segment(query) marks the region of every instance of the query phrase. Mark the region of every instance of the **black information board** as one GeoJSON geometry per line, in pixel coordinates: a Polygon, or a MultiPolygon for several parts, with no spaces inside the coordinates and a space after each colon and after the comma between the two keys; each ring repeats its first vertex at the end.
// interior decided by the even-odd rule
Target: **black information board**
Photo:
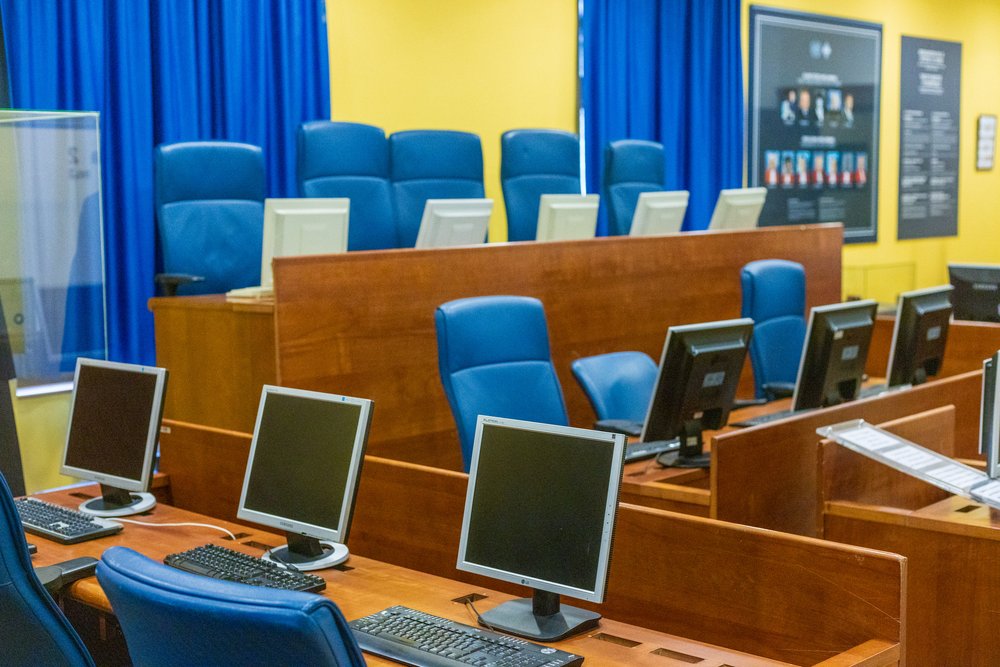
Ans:
{"type": "Polygon", "coordinates": [[[958,216],[961,43],[902,36],[901,48],[901,79],[898,239],[908,239],[957,235],[958,216]]]}

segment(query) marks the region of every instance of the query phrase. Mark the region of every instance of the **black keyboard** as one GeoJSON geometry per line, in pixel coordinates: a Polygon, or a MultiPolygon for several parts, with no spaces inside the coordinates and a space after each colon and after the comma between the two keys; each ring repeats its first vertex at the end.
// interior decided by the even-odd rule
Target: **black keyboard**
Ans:
{"type": "Polygon", "coordinates": [[[315,575],[288,568],[278,564],[220,546],[209,544],[185,552],[169,555],[164,558],[165,564],[188,572],[213,578],[264,587],[309,592],[319,592],[327,586],[325,580],[315,575]]]}
{"type": "Polygon", "coordinates": [[[485,667],[559,667],[579,665],[583,663],[582,657],[562,651],[431,615],[402,606],[395,606],[349,623],[362,650],[416,667],[453,667],[469,665],[485,667]]]}
{"type": "Polygon", "coordinates": [[[26,532],[46,538],[62,544],[71,544],[115,534],[122,530],[122,524],[93,516],[33,498],[17,498],[15,503],[20,515],[23,528],[26,532]]]}
{"type": "Polygon", "coordinates": [[[739,427],[750,427],[769,423],[801,414],[813,411],[811,410],[783,410],[777,412],[759,415],[758,416],[732,423],[729,425],[739,427]]]}
{"type": "Polygon", "coordinates": [[[678,451],[680,447],[679,439],[667,440],[645,442],[634,442],[626,444],[624,460],[627,463],[638,460],[655,457],[664,452],[673,451],[678,451]]]}

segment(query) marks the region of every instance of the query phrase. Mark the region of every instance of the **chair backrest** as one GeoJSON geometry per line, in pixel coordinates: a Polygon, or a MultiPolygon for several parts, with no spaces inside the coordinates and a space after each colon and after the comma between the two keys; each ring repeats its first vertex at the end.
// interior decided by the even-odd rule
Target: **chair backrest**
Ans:
{"type": "Polygon", "coordinates": [[[327,598],[313,594],[262,588],[202,577],[171,568],[124,547],[111,547],[103,555],[97,569],[98,580],[109,598],[123,631],[134,664],[149,667],[220,664],[364,666],[364,661],[350,629],[337,606],[327,598]]]}
{"type": "Polygon", "coordinates": [[[787,260],[770,259],[751,262],[744,266],[741,272],[742,298],[741,316],[754,319],[754,332],[750,343],[749,354],[753,370],[756,396],[765,397],[764,385],[771,383],[795,383],[806,331],[805,310],[805,271],[801,264],[787,260]]]}
{"type": "Polygon", "coordinates": [[[439,306],[435,314],[440,376],[457,425],[465,469],[470,463],[477,419],[480,414],[562,425],[569,423],[561,389],[551,358],[547,328],[542,302],[534,298],[518,296],[489,296],[454,300],[439,306]]]}
{"type": "Polygon", "coordinates": [[[415,244],[426,200],[436,198],[484,198],[482,149],[479,137],[471,133],[440,130],[413,130],[394,133],[389,137],[390,157],[390,169],[396,217],[398,246],[412,248],[415,244]]]}
{"type": "Polygon", "coordinates": [[[642,423],[645,419],[658,371],[657,363],[645,353],[636,351],[624,351],[576,359],[571,366],[572,371],[592,406],[598,420],[616,419],[642,423]]]}
{"type": "Polygon", "coordinates": [[[3,629],[3,638],[0,650],[0,663],[7,665],[60,665],[81,666],[94,664],[80,638],[34,573],[20,518],[5,478],[0,474],[0,617],[3,629]]]}
{"type": "Polygon", "coordinates": [[[262,152],[258,146],[230,142],[207,141],[166,144],[156,147],[154,163],[156,212],[164,272],[199,275],[205,278],[203,282],[180,286],[179,293],[216,293],[259,284],[265,187],[265,176],[262,152]]]}
{"type": "Polygon", "coordinates": [[[608,143],[604,155],[603,190],[603,200],[607,202],[609,235],[625,235],[629,233],[639,195],[644,192],[665,190],[665,174],[664,151],[662,144],[650,141],[638,140],[621,140],[608,143]]]}
{"type": "Polygon", "coordinates": [[[507,219],[509,241],[535,240],[540,196],[544,194],[581,194],[579,140],[576,135],[564,131],[544,129],[522,129],[505,132],[501,138],[501,180],[507,219]]]}
{"type": "Polygon", "coordinates": [[[322,121],[313,121],[300,124],[297,136],[297,180],[300,197],[346,197],[351,200],[348,245],[348,250],[360,250],[393,248],[397,246],[396,230],[389,177],[389,152],[387,139],[382,128],[357,123],[322,121]]]}

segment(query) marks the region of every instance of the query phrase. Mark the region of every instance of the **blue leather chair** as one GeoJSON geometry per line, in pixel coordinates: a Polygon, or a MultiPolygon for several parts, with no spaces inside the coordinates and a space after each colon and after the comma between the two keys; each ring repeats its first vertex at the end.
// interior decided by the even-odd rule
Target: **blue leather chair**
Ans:
{"type": "MultiPolygon", "coordinates": [[[[259,284],[265,187],[264,163],[261,149],[256,146],[230,142],[207,141],[166,144],[157,147],[154,158],[155,184],[155,206],[164,273],[173,276],[199,276],[203,281],[184,284],[183,279],[177,292],[187,294],[216,293],[259,284]]],[[[161,279],[161,284],[171,284],[161,279]]]]}
{"type": "Polygon", "coordinates": [[[83,643],[34,572],[19,516],[5,478],[0,474],[0,618],[2,618],[3,638],[0,642],[0,664],[14,666],[45,665],[90,666],[95,665],[83,643]]]}
{"type": "Polygon", "coordinates": [[[414,247],[426,201],[436,198],[484,198],[482,149],[479,137],[472,133],[438,130],[413,130],[394,133],[389,137],[391,182],[393,189],[399,247],[414,247]]]}
{"type": "Polygon", "coordinates": [[[346,197],[351,199],[348,250],[362,250],[392,248],[398,246],[389,178],[389,158],[388,143],[382,128],[357,123],[322,121],[312,121],[299,125],[297,137],[297,180],[300,197],[346,197]]]}
{"type": "Polygon", "coordinates": [[[653,391],[658,371],[657,363],[646,354],[638,351],[626,351],[610,353],[577,359],[571,365],[572,372],[586,395],[593,408],[598,421],[616,420],[639,423],[644,422],[653,391]]]}
{"type": "Polygon", "coordinates": [[[581,194],[579,143],[577,136],[565,131],[541,129],[523,129],[505,132],[501,138],[501,180],[507,219],[509,241],[535,240],[540,196],[544,194],[581,194]]]}
{"type": "Polygon", "coordinates": [[[365,663],[351,631],[337,606],[327,598],[313,594],[255,587],[203,577],[171,568],[124,547],[112,547],[105,551],[97,568],[97,576],[119,620],[134,664],[146,667],[202,665],[327,665],[339,667],[362,667],[365,663]]]}
{"type": "Polygon", "coordinates": [[[663,146],[656,142],[640,140],[622,140],[609,143],[605,149],[602,198],[607,204],[609,235],[628,235],[639,195],[644,192],[665,190],[665,167],[663,146]]]}
{"type": "Polygon", "coordinates": [[[551,358],[543,304],[535,298],[517,296],[490,296],[454,300],[439,306],[435,313],[440,377],[457,425],[465,470],[469,469],[477,419],[480,414],[562,425],[569,423],[561,389],[551,358]]]}
{"type": "Polygon", "coordinates": [[[741,270],[742,298],[741,316],[754,319],[754,333],[750,343],[749,354],[753,370],[756,397],[771,399],[792,395],[797,374],[806,332],[805,309],[805,271],[801,264],[786,260],[771,259],[750,262],[741,270]]]}

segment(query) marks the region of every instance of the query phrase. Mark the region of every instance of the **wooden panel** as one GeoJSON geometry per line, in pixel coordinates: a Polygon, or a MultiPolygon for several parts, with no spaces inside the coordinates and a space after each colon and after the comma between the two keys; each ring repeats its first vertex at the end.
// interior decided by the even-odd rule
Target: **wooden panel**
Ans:
{"type": "MultiPolygon", "coordinates": [[[[963,320],[953,320],[950,325],[944,360],[938,377],[945,377],[982,369],[982,362],[1000,349],[1000,324],[975,322],[963,320]]],[[[887,375],[888,360],[895,318],[890,316],[881,316],[877,318],[865,371],[871,376],[882,377],[887,375]]]]}
{"type": "Polygon", "coordinates": [[[227,303],[222,295],[209,296],[157,298],[149,301],[154,315],[157,357],[157,364],[170,370],[164,416],[170,419],[241,431],[252,431],[262,385],[276,383],[273,306],[268,304],[227,303]]]}
{"type": "Polygon", "coordinates": [[[877,424],[950,404],[955,406],[955,454],[961,458],[976,458],[976,438],[981,387],[981,372],[974,372],[934,381],[910,389],[852,402],[761,426],[721,433],[712,439],[711,497],[711,516],[718,519],[816,537],[820,534],[821,516],[816,500],[819,496],[819,454],[817,428],[853,419],[863,419],[877,424]]]}
{"type": "Polygon", "coordinates": [[[438,377],[434,311],[442,303],[455,298],[495,294],[520,294],[541,298],[546,308],[553,358],[562,383],[572,424],[589,426],[594,416],[570,373],[570,362],[579,357],[619,350],[641,350],[658,359],[668,325],[736,318],[740,308],[739,270],[747,261],[778,256],[802,262],[808,275],[824,278],[807,281],[809,306],[840,300],[841,226],[813,225],[799,228],[776,228],[724,233],[691,233],[668,237],[590,239],[578,242],[493,244],[472,248],[362,252],[333,256],[280,258],[275,261],[278,372],[281,384],[374,398],[377,407],[369,446],[375,455],[459,470],[460,459],[454,423],[438,377]]]}

